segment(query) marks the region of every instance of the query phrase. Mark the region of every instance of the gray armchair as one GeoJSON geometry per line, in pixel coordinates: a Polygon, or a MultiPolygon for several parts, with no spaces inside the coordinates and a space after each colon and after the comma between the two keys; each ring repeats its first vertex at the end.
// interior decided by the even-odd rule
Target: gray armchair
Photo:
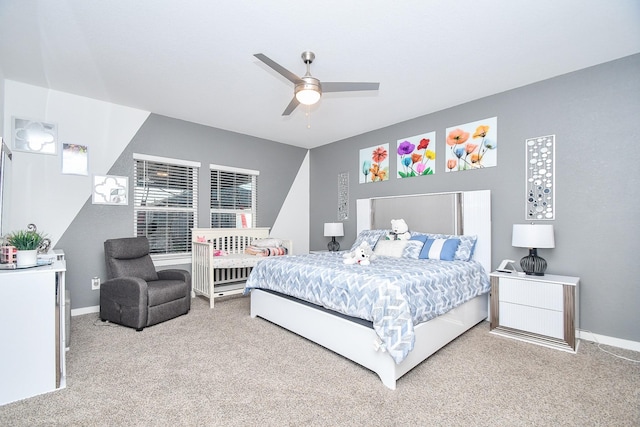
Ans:
{"type": "Polygon", "coordinates": [[[149,243],[146,237],[110,239],[104,242],[105,259],[108,279],[101,284],[100,295],[100,318],[104,321],[108,321],[134,328],[138,331],[142,331],[144,327],[153,325],[189,313],[191,301],[191,275],[188,271],[174,269],[157,271],[149,254],[149,243]]]}

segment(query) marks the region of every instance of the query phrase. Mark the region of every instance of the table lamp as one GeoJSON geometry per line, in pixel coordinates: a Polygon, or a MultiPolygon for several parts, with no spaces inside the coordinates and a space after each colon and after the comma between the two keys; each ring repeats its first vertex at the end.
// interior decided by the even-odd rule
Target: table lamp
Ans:
{"type": "Polygon", "coordinates": [[[332,251],[337,251],[341,248],[339,244],[334,237],[338,236],[344,236],[343,223],[324,223],[324,236],[333,238],[328,244],[328,250],[334,252],[332,251]]]}
{"type": "Polygon", "coordinates": [[[555,246],[553,225],[533,224],[514,224],[512,235],[512,246],[519,247],[529,248],[529,255],[522,258],[520,264],[524,272],[529,275],[543,276],[547,266],[546,260],[537,255],[537,248],[554,248],[555,246]]]}

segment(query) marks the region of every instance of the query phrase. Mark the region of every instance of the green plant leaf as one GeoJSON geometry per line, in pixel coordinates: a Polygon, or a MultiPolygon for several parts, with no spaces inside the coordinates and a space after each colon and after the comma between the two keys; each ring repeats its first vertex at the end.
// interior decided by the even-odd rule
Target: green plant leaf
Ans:
{"type": "Polygon", "coordinates": [[[8,235],[6,239],[10,246],[14,246],[18,250],[36,250],[45,238],[43,234],[33,230],[19,230],[8,235]]]}

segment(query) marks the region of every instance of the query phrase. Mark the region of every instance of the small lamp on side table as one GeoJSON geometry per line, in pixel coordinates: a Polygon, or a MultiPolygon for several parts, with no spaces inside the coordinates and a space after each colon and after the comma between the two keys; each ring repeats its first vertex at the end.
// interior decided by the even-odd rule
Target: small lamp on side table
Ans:
{"type": "Polygon", "coordinates": [[[536,254],[538,248],[555,248],[554,232],[553,225],[544,224],[513,224],[512,246],[519,247],[529,248],[529,255],[522,258],[520,264],[524,272],[528,275],[543,276],[547,266],[546,260],[536,254]]]}
{"type": "Polygon", "coordinates": [[[329,251],[339,251],[340,247],[339,243],[334,239],[338,236],[344,236],[343,223],[324,223],[324,236],[333,238],[327,245],[329,251]]]}

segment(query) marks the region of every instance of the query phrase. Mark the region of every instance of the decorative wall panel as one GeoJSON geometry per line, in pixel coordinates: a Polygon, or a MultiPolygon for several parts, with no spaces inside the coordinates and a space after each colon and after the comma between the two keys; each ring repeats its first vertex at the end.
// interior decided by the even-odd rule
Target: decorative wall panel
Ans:
{"type": "Polygon", "coordinates": [[[526,140],[526,201],[525,216],[527,220],[555,220],[555,135],[549,135],[526,140]]]}
{"type": "Polygon", "coordinates": [[[337,217],[338,221],[343,221],[348,219],[349,215],[349,172],[338,173],[338,210],[337,217]]]}

